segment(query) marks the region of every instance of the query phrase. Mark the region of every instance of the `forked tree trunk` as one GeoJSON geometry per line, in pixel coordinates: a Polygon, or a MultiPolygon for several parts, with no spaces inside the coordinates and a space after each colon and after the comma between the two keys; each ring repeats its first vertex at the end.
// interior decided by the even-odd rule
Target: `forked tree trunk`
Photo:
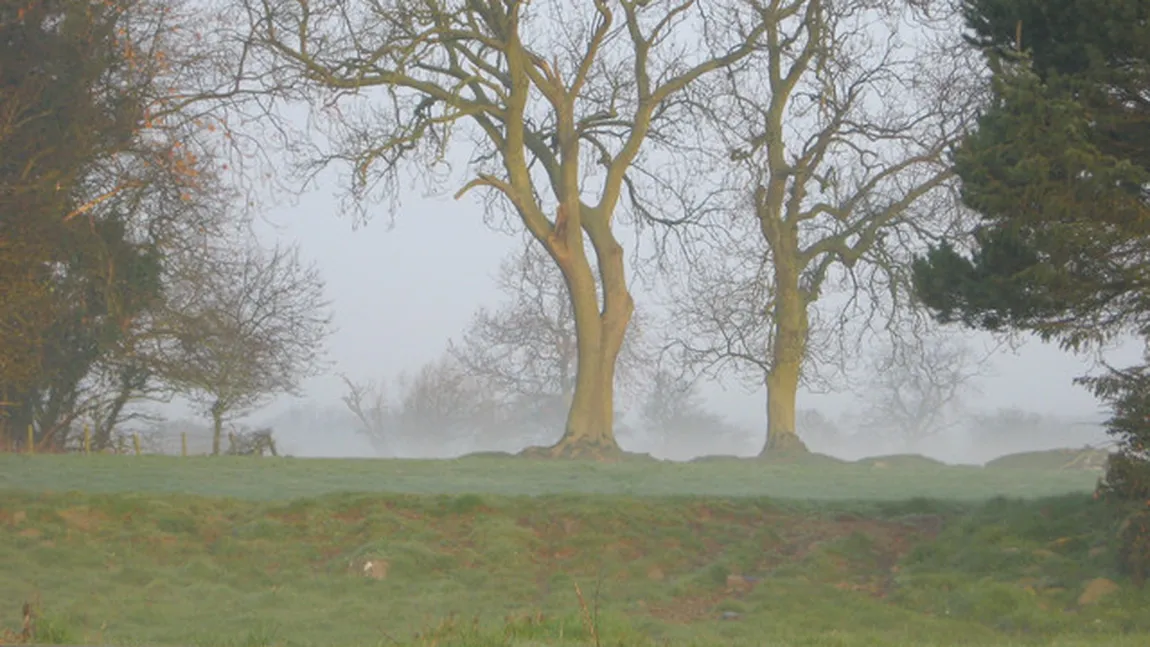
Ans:
{"type": "Polygon", "coordinates": [[[768,422],[767,439],[759,457],[767,457],[808,452],[807,448],[797,434],[796,423],[797,394],[806,347],[809,324],[805,303],[799,284],[799,273],[784,255],[777,255],[775,263],[775,295],[773,345],[771,369],[767,377],[768,422]]]}
{"type": "Polygon", "coordinates": [[[604,232],[598,232],[595,248],[600,270],[598,279],[604,294],[601,308],[596,283],[597,279],[580,244],[572,246],[556,259],[565,278],[575,321],[577,348],[575,385],[564,433],[558,442],[545,451],[549,457],[606,460],[618,457],[621,452],[614,435],[614,387],[616,363],[634,308],[633,300],[626,286],[621,246],[604,232]]]}

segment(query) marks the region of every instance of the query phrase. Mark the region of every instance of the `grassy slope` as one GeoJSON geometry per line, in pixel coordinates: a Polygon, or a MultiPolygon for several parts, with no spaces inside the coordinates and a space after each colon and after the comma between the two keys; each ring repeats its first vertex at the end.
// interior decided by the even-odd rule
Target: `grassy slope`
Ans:
{"type": "Polygon", "coordinates": [[[0,591],[40,595],[45,612],[40,637],[59,643],[209,645],[588,644],[574,585],[578,583],[589,603],[598,598],[604,644],[903,645],[1001,644],[1142,645],[1150,635],[1149,595],[1126,589],[1093,608],[1078,609],[1075,601],[1086,579],[1111,575],[1106,514],[1083,493],[1033,501],[997,500],[986,503],[888,502],[912,493],[972,500],[992,491],[1020,496],[1088,489],[1094,477],[1074,485],[1065,473],[1035,475],[1031,485],[1014,470],[1000,477],[958,468],[921,472],[848,466],[811,468],[718,463],[679,466],[649,464],[603,466],[481,459],[453,462],[362,462],[2,456],[0,470],[0,492],[0,591]],[[818,499],[872,499],[850,503],[782,503],[754,497],[726,498],[684,496],[703,486],[711,494],[799,493],[805,485],[818,499]],[[460,495],[324,494],[340,490],[484,492],[460,495]],[[615,491],[609,495],[505,496],[517,488],[526,491],[615,491]],[[360,565],[367,559],[389,563],[386,580],[365,579],[360,565]],[[234,493],[232,500],[171,493],[178,491],[234,493]],[[102,494],[38,494],[88,486],[102,494]],[[454,613],[455,628],[439,623],[454,613]]]}

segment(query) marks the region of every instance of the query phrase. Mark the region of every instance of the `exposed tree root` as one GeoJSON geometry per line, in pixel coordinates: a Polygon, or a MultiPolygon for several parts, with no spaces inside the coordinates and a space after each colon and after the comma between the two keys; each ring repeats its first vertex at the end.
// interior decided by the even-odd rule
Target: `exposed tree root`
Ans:
{"type": "Polygon", "coordinates": [[[808,456],[811,452],[802,440],[794,433],[776,433],[768,435],[768,440],[764,449],[760,454],[758,458],[774,460],[785,459],[808,456]]]}
{"type": "Polygon", "coordinates": [[[603,439],[599,438],[592,439],[584,438],[564,438],[554,445],[549,447],[534,446],[526,448],[519,455],[523,457],[531,458],[562,460],[588,460],[600,462],[617,462],[623,459],[624,454],[617,444],[610,438],[603,439]]]}

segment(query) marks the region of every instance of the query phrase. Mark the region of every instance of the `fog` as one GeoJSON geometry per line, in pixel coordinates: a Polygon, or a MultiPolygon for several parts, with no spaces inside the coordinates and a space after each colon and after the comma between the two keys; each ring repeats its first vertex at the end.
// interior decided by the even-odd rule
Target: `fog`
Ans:
{"type": "MultiPolygon", "coordinates": [[[[363,225],[341,215],[335,192],[316,190],[292,205],[279,205],[267,211],[257,226],[266,242],[292,242],[323,271],[336,328],[328,343],[328,371],[305,384],[300,398],[284,397],[236,422],[240,428],[273,427],[280,453],[301,457],[449,457],[480,451],[516,451],[526,444],[555,442],[562,431],[562,420],[537,421],[532,433],[487,434],[480,437],[446,438],[435,430],[421,430],[384,452],[357,428],[357,422],[340,400],[346,391],[341,374],[356,380],[386,380],[440,357],[449,339],[458,338],[479,306],[496,306],[501,297],[493,285],[498,262],[521,245],[521,239],[486,227],[479,204],[407,193],[393,222],[381,207],[378,216],[363,225]]],[[[861,428],[859,417],[867,400],[857,392],[799,393],[799,432],[812,450],[847,459],[901,453],[916,453],[952,463],[980,463],[1010,452],[1104,444],[1105,410],[1089,392],[1072,382],[1075,377],[1097,370],[1096,358],[1075,354],[1029,339],[1016,348],[1002,348],[990,359],[985,376],[974,380],[946,429],[923,439],[900,439],[873,428],[861,428]],[[1030,420],[1013,428],[988,429],[987,420],[1004,411],[1030,420]],[[833,429],[803,428],[812,410],[831,422],[833,429]]],[[[699,429],[670,438],[629,428],[625,416],[618,437],[625,450],[678,461],[709,454],[755,455],[763,444],[766,429],[765,390],[722,379],[708,379],[699,384],[705,407],[731,424],[718,438],[712,429],[699,429]]],[[[199,437],[197,412],[182,404],[166,406],[162,413],[199,437]]],[[[1127,344],[1108,350],[1107,359],[1120,365],[1137,357],[1137,345],[1127,344]]],[[[636,289],[636,300],[642,307],[644,294],[636,289]]],[[[633,404],[623,400],[618,406],[625,411],[633,404]]],[[[989,335],[971,337],[989,343],[989,335]]]]}

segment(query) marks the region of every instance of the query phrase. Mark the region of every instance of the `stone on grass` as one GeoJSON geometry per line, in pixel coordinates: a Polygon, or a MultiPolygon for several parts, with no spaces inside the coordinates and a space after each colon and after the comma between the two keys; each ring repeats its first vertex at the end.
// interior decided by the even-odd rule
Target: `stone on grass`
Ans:
{"type": "Polygon", "coordinates": [[[376,558],[368,558],[360,562],[352,561],[349,565],[349,572],[355,574],[372,579],[382,580],[387,578],[389,567],[389,563],[386,559],[376,558]]]}

